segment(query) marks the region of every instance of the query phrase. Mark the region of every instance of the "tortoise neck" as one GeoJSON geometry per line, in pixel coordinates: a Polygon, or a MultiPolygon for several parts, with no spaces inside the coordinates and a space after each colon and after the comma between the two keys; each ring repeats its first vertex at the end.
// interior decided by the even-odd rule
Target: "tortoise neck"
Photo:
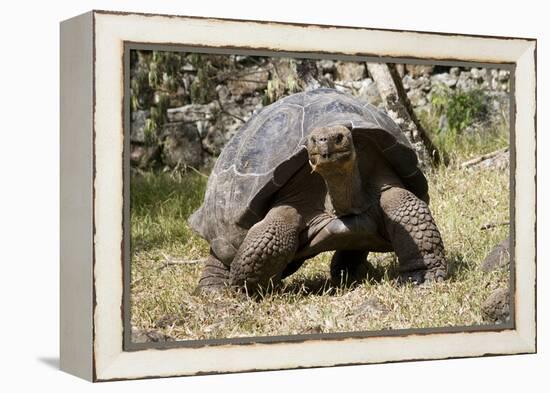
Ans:
{"type": "Polygon", "coordinates": [[[363,210],[364,200],[361,178],[358,164],[355,158],[350,163],[337,168],[331,171],[327,171],[321,174],[325,181],[332,206],[336,215],[341,216],[352,214],[358,214],[363,210]]]}

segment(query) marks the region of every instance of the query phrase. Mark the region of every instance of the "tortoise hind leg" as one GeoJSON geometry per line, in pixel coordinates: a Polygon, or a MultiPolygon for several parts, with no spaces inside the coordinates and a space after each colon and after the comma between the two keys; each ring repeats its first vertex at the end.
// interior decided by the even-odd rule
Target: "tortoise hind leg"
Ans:
{"type": "Polygon", "coordinates": [[[447,277],[447,264],[444,253],[444,246],[438,229],[426,203],[407,190],[397,187],[393,187],[383,192],[381,196],[381,206],[384,212],[384,219],[387,233],[399,260],[400,268],[400,280],[405,281],[412,281],[416,283],[421,283],[426,280],[431,281],[440,281],[447,277]]]}
{"type": "Polygon", "coordinates": [[[266,289],[280,281],[284,270],[293,258],[298,246],[299,241],[298,237],[303,225],[301,216],[294,207],[287,206],[278,206],[271,209],[263,220],[251,227],[231,264],[230,273],[230,284],[239,288],[244,288],[248,291],[254,293],[261,289],[266,289]]]}
{"type": "Polygon", "coordinates": [[[330,270],[331,280],[333,285],[342,286],[351,286],[359,283],[365,280],[372,269],[372,267],[367,260],[368,251],[359,250],[337,250],[334,254],[331,261],[330,270]]]}
{"type": "Polygon", "coordinates": [[[284,269],[281,275],[281,279],[283,279],[295,273],[303,264],[307,259],[308,258],[303,258],[295,260],[294,260],[287,264],[287,265],[284,269]]]}
{"type": "Polygon", "coordinates": [[[222,263],[211,251],[207,259],[199,280],[199,284],[195,290],[195,293],[215,291],[225,288],[229,285],[229,267],[222,263]]]}

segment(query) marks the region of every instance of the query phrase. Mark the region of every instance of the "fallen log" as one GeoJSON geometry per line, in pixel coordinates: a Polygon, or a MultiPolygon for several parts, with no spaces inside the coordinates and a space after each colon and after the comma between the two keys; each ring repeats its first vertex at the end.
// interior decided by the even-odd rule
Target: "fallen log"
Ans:
{"type": "Polygon", "coordinates": [[[462,168],[468,168],[488,159],[494,158],[500,154],[508,152],[509,148],[505,147],[506,148],[499,149],[495,151],[481,155],[462,163],[460,166],[462,168]]]}

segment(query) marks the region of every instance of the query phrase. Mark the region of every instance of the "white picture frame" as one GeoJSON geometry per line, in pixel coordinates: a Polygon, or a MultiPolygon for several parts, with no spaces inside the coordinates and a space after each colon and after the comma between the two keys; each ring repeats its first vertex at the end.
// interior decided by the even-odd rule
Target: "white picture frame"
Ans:
{"type": "Polygon", "coordinates": [[[311,367],[526,353],[536,352],[536,250],[536,41],[532,39],[474,36],[387,30],[174,16],[93,11],[61,23],[61,364],[63,370],[91,381],[97,381],[311,367]],[[420,332],[398,335],[379,334],[362,337],[341,337],[329,340],[316,339],[294,342],[228,344],[212,346],[128,349],[125,345],[124,284],[125,280],[124,193],[125,52],[128,43],[167,46],[180,46],[230,50],[249,50],[373,57],[384,59],[408,59],[444,62],[471,62],[512,66],[515,107],[512,170],[513,224],[515,236],[511,240],[515,263],[512,270],[514,286],[512,323],[504,328],[469,331],[458,329],[425,333],[420,332]]]}

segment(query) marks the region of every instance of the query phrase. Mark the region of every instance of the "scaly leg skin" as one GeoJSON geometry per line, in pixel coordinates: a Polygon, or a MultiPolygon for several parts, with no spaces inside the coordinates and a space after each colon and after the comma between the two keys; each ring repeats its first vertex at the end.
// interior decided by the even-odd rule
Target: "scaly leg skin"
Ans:
{"type": "Polygon", "coordinates": [[[400,263],[400,280],[405,283],[410,281],[419,284],[425,281],[441,281],[447,277],[447,263],[445,258],[444,247],[441,237],[427,204],[405,189],[394,187],[383,192],[381,196],[381,204],[384,214],[386,230],[400,263]]]}
{"type": "Polygon", "coordinates": [[[337,250],[334,254],[331,261],[330,270],[331,280],[333,285],[340,286],[342,285],[348,287],[360,283],[366,279],[369,271],[372,268],[367,260],[368,252],[359,250],[337,250]]]}
{"type": "Polygon", "coordinates": [[[228,266],[225,265],[211,252],[207,259],[199,280],[199,283],[194,293],[197,294],[204,292],[219,291],[229,286],[229,275],[230,271],[228,266]]]}
{"type": "Polygon", "coordinates": [[[278,284],[287,265],[293,258],[298,246],[298,235],[303,226],[301,217],[295,208],[288,206],[278,206],[271,209],[263,220],[251,227],[231,264],[230,273],[230,285],[243,289],[252,294],[278,284]]]}

